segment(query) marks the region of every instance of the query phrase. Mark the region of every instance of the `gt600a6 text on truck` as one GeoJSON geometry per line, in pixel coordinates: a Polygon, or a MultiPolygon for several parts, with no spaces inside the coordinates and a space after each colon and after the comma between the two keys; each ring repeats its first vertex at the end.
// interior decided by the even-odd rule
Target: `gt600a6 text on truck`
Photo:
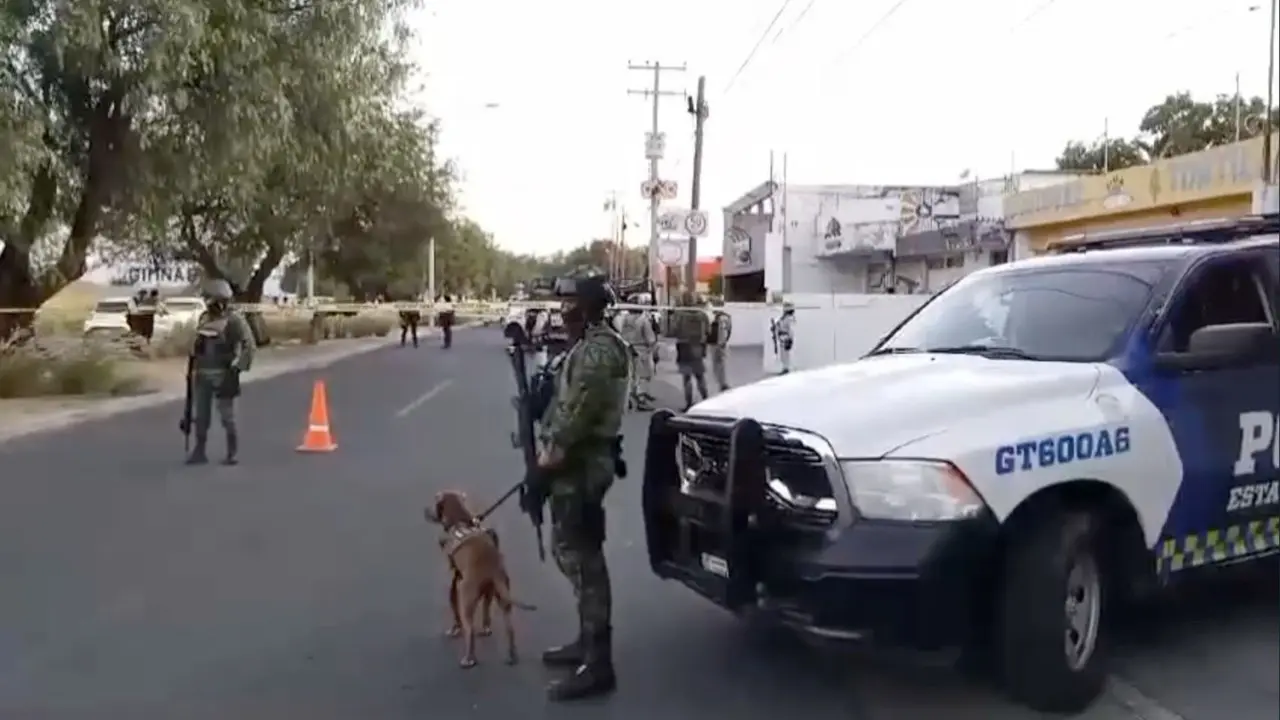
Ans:
{"type": "Polygon", "coordinates": [[[985,660],[1009,695],[1039,710],[1077,712],[1091,703],[1104,688],[1113,618],[1119,603],[1194,570],[1262,559],[1280,548],[1280,341],[1276,318],[1280,270],[1279,219],[1267,216],[1064,240],[1057,254],[978,271],[933,298],[857,362],[770,379],[708,399],[683,415],[660,412],[651,421],[646,455],[644,509],[651,568],[734,612],[763,611],[810,635],[931,649],[960,646],[985,660]]]}

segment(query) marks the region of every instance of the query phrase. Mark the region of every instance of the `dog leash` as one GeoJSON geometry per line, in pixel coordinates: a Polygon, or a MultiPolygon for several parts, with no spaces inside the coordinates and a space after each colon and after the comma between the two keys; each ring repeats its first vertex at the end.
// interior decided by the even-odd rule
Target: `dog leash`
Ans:
{"type": "Polygon", "coordinates": [[[520,490],[524,486],[524,482],[520,481],[515,484],[486,509],[482,512],[475,516],[475,521],[478,523],[482,522],[520,490]]]}

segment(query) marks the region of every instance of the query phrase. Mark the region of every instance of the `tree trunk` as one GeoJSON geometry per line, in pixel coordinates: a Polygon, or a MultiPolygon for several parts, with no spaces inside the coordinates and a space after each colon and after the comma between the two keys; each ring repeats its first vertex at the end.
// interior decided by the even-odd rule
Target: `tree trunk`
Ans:
{"type": "Polygon", "coordinates": [[[47,228],[53,213],[57,192],[57,184],[51,167],[46,164],[39,169],[33,178],[26,211],[14,235],[5,238],[4,248],[0,252],[0,342],[12,340],[18,332],[30,330],[34,320],[35,311],[44,301],[61,287],[43,287],[31,272],[30,249],[47,228]]]}

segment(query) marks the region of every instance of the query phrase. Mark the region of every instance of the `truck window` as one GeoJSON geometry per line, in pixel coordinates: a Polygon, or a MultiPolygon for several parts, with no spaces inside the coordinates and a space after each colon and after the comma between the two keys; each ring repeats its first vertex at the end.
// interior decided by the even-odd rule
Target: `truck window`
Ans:
{"type": "Polygon", "coordinates": [[[962,280],[930,302],[889,337],[879,349],[923,350],[978,345],[1010,347],[1035,358],[1070,361],[1097,361],[1107,358],[1147,305],[1154,284],[1163,273],[1165,267],[1134,263],[1114,266],[1052,267],[1024,271],[973,275],[962,280]]]}
{"type": "Polygon", "coordinates": [[[1179,294],[1172,307],[1158,342],[1160,352],[1186,352],[1191,334],[1202,327],[1219,324],[1271,322],[1269,307],[1266,298],[1266,282],[1258,273],[1260,269],[1254,258],[1243,258],[1215,261],[1198,271],[1179,294]]]}

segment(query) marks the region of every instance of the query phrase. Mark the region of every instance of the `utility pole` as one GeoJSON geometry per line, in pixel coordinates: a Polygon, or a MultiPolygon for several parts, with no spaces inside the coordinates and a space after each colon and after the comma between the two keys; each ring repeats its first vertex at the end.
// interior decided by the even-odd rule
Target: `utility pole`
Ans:
{"type": "MultiPolygon", "coordinates": [[[[1267,95],[1264,116],[1263,162],[1262,179],[1264,185],[1270,184],[1273,180],[1271,170],[1272,138],[1273,126],[1271,120],[1274,104],[1274,90],[1276,79],[1276,62],[1275,39],[1277,31],[1278,14],[1280,14],[1280,0],[1275,0],[1271,3],[1270,30],[1268,37],[1268,44],[1267,95]]],[[[1280,174],[1279,168],[1276,174],[1280,174]]]]}
{"type": "MultiPolygon", "coordinates": [[[[708,115],[708,108],[705,99],[706,76],[699,76],[697,83],[696,99],[689,99],[688,109],[695,119],[695,137],[693,167],[693,175],[691,187],[691,209],[697,211],[700,206],[701,176],[703,155],[704,122],[708,115]]],[[[697,290],[697,270],[698,240],[696,236],[689,236],[689,256],[687,260],[686,280],[685,287],[690,293],[697,290]]]]}
{"type": "Polygon", "coordinates": [[[646,71],[652,73],[652,87],[638,90],[628,89],[628,95],[639,95],[652,100],[652,122],[650,136],[646,144],[646,152],[650,165],[649,179],[651,188],[650,197],[650,242],[645,277],[651,279],[651,269],[658,255],[658,212],[660,200],[658,166],[666,146],[660,130],[659,100],[663,96],[684,96],[685,92],[665,91],[661,89],[662,72],[683,72],[687,69],[684,65],[678,66],[663,65],[659,62],[646,62],[642,64],[629,64],[628,69],[634,71],[646,71]]]}
{"type": "Polygon", "coordinates": [[[433,237],[429,239],[427,250],[427,268],[428,294],[427,303],[434,303],[436,296],[436,262],[435,241],[433,237]]]}

